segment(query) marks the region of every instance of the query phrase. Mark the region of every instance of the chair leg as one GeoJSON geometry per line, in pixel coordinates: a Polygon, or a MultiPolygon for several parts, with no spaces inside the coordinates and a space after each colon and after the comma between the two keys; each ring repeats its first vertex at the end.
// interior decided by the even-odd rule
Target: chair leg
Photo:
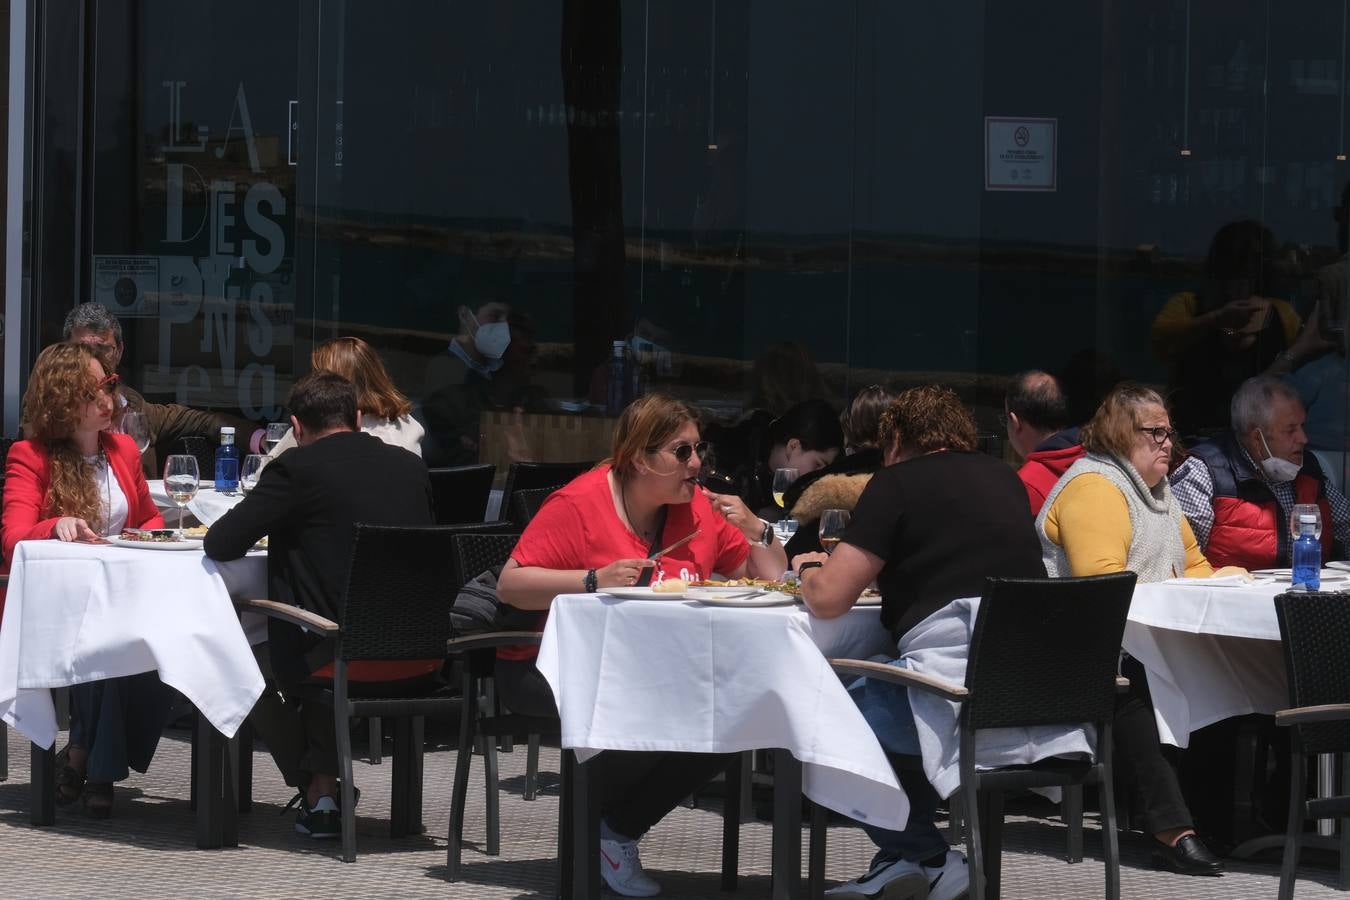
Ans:
{"type": "Polygon", "coordinates": [[[8,730],[6,724],[0,721],[0,781],[7,781],[9,777],[8,758],[8,730]]]}
{"type": "Polygon", "coordinates": [[[1001,855],[1004,809],[1004,796],[1001,790],[987,790],[980,792],[982,824],[984,844],[982,853],[984,868],[985,892],[986,896],[996,898],[1000,896],[1001,886],[1001,855]]]}
{"type": "Polygon", "coordinates": [[[726,771],[724,777],[723,827],[721,889],[725,891],[734,891],[737,887],[739,863],[740,809],[739,784],[743,767],[745,763],[743,754],[738,754],[726,771]]]}
{"type": "Polygon", "coordinates": [[[423,804],[424,759],[425,741],[425,717],[415,715],[412,719],[412,742],[410,763],[408,773],[408,785],[409,815],[407,824],[408,834],[421,834],[426,830],[422,820],[423,804]]]}
{"type": "Polygon", "coordinates": [[[452,882],[458,881],[460,877],[464,812],[467,798],[468,782],[475,736],[476,718],[476,686],[466,663],[462,680],[462,700],[459,736],[448,830],[447,867],[447,879],[452,882]]]}
{"type": "Polygon", "coordinates": [[[1300,849],[1303,824],[1304,798],[1307,790],[1306,756],[1299,741],[1295,739],[1291,751],[1289,804],[1278,896],[1279,900],[1292,900],[1300,849]]]}
{"type": "Polygon", "coordinates": [[[819,804],[812,803],[809,834],[807,898],[817,898],[823,896],[824,886],[824,870],[828,830],[827,826],[828,810],[819,804]]]}
{"type": "Polygon", "coordinates": [[[1101,736],[1098,746],[1099,773],[1098,789],[1100,793],[1101,825],[1105,867],[1105,900],[1120,900],[1120,868],[1117,815],[1115,806],[1112,734],[1109,725],[1099,725],[1098,732],[1101,736]]]}
{"type": "Polygon", "coordinates": [[[967,856],[969,879],[969,888],[968,895],[971,900],[982,900],[986,897],[984,868],[982,858],[982,838],[977,796],[978,790],[974,782],[968,782],[961,789],[962,804],[967,835],[967,856]]]}
{"type": "Polygon", "coordinates": [[[536,734],[528,735],[527,754],[526,777],[523,799],[527,801],[532,801],[536,799],[538,787],[538,765],[540,746],[540,735],[536,734]]]}
{"type": "Polygon", "coordinates": [[[963,842],[963,819],[962,812],[964,805],[964,797],[960,787],[948,798],[949,818],[947,840],[949,844],[958,844],[963,842]]]}
{"type": "Polygon", "coordinates": [[[369,764],[378,765],[382,763],[382,723],[380,717],[368,717],[368,752],[369,764]]]}
{"type": "MultiPolygon", "coordinates": [[[[194,723],[189,737],[190,757],[189,792],[189,811],[196,812],[198,803],[198,764],[199,760],[198,731],[197,723],[194,718],[194,723]]],[[[194,716],[200,716],[200,713],[194,713],[194,716]]]]}
{"type": "Polygon", "coordinates": [[[1067,828],[1067,862],[1071,864],[1081,862],[1083,858],[1083,785],[1069,785],[1064,787],[1060,813],[1067,828]]]}
{"type": "MultiPolygon", "coordinates": [[[[347,709],[345,685],[334,691],[334,715],[341,783],[340,787],[342,830],[341,836],[342,848],[342,858],[344,862],[355,862],[356,857],[355,814],[355,797],[353,779],[353,764],[349,720],[347,709]]],[[[345,681],[345,672],[341,672],[334,678],[334,682],[345,681]]]]}
{"type": "Polygon", "coordinates": [[[390,830],[390,838],[399,838],[408,835],[409,811],[409,798],[408,794],[410,757],[412,752],[412,725],[410,717],[400,716],[395,719],[393,724],[394,744],[392,767],[390,830]]]}
{"type": "Polygon", "coordinates": [[[499,775],[496,743],[492,737],[484,737],[483,744],[485,797],[486,803],[486,853],[490,856],[500,855],[499,775]]]}

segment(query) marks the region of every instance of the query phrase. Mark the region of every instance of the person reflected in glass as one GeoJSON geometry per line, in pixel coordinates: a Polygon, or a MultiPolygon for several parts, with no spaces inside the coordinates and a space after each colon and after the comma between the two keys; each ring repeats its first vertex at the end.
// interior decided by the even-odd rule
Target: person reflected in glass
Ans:
{"type": "MultiPolygon", "coordinates": [[[[932,384],[899,392],[882,416],[877,432],[886,465],[874,473],[855,505],[850,523],[833,553],[807,552],[793,557],[805,606],[818,619],[838,618],[853,608],[865,588],[875,582],[882,595],[881,622],[897,641],[898,656],[890,664],[904,667],[903,654],[913,649],[933,651],[925,641],[933,622],[955,623],[960,614],[953,601],[982,595],[986,577],[1044,578],[1039,545],[1026,506],[1026,494],[1014,471],[998,458],[977,452],[976,422],[952,389],[932,384]]],[[[969,879],[965,856],[951,848],[934,823],[939,794],[949,795],[960,785],[940,777],[930,783],[922,770],[902,767],[896,774],[911,804],[907,826],[898,831],[863,822],[863,828],[878,848],[867,874],[828,891],[825,896],[843,898],[904,896],[965,897],[969,879]]],[[[873,679],[858,679],[848,690],[887,753],[913,757],[921,753],[909,692],[873,679]]],[[[964,674],[965,647],[961,645],[947,656],[964,674]]]]}
{"type": "MultiPolygon", "coordinates": [[[[526,528],[497,581],[500,600],[526,624],[541,629],[555,596],[674,580],[697,581],[719,574],[732,578],[751,577],[775,580],[782,576],[788,561],[771,525],[756,516],[739,497],[708,492],[697,483],[706,450],[693,409],[665,394],[651,393],[631,403],[617,419],[610,459],[551,494],[526,528]],[[649,555],[696,532],[694,539],[653,561],[649,555]]],[[[587,765],[599,767],[602,796],[601,852],[610,863],[601,867],[607,885],[624,896],[652,896],[660,888],[642,869],[636,842],[690,793],[731,763],[731,755],[606,751],[587,765]]],[[[536,716],[557,716],[552,690],[534,664],[537,646],[499,649],[495,672],[498,696],[515,713],[536,716]]]]}
{"type": "MultiPolygon", "coordinates": [[[[151,496],[141,468],[141,453],[132,437],[109,431],[118,402],[118,382],[111,355],[103,348],[80,344],[55,344],[44,349],[36,361],[22,400],[21,427],[24,438],[13,444],[6,459],[3,514],[0,518],[4,573],[8,573],[17,543],[29,540],[96,541],[127,528],[163,528],[165,523],[151,496]]],[[[56,800],[65,805],[83,798],[88,813],[95,818],[108,818],[113,807],[113,784],[128,777],[130,767],[144,773],[150,764],[169,711],[170,694],[154,672],[78,684],[70,688],[73,706],[69,743],[57,756],[56,800]]]]}
{"type": "MultiPolygon", "coordinates": [[[[356,389],[361,420],[360,430],[379,438],[387,444],[402,448],[421,457],[424,427],[411,416],[412,404],[395,386],[377,352],[360,337],[339,337],[324,342],[311,351],[312,370],[333,372],[352,383],[356,389]]],[[[267,456],[271,459],[298,445],[292,429],[288,429],[267,456]]]]}
{"type": "Polygon", "coordinates": [[[478,463],[481,418],[484,411],[531,411],[543,404],[544,390],[532,383],[532,369],[536,355],[535,328],[532,318],[499,301],[481,304],[475,311],[464,305],[458,308],[460,330],[447,345],[447,349],[430,360],[425,373],[421,409],[427,432],[423,440],[423,455],[430,466],[451,466],[478,463]]]}
{"type": "MultiPolygon", "coordinates": [[[[1209,577],[1215,574],[1167,481],[1176,434],[1163,398],[1151,389],[1124,383],[1113,390],[1081,433],[1086,455],[1071,466],[1049,494],[1036,522],[1047,573],[1052,577],[1087,576],[1132,570],[1142,585],[1181,577],[1209,577]]],[[[1152,834],[1154,863],[1186,875],[1213,875],[1222,872],[1223,864],[1196,835],[1193,818],[1182,793],[1174,761],[1161,744],[1145,670],[1137,660],[1125,653],[1120,672],[1131,681],[1129,691],[1118,699],[1114,733],[1116,748],[1135,777],[1136,794],[1146,833],[1152,834]]],[[[1220,569],[1220,575],[1243,569],[1220,569]]]]}
{"type": "Polygon", "coordinates": [[[798,521],[797,532],[789,539],[786,549],[790,558],[802,553],[821,550],[817,525],[821,512],[830,508],[852,510],[871,477],[884,464],[879,431],[882,416],[895,399],[895,394],[880,385],[872,385],[860,391],[840,416],[840,424],[844,441],[844,451],[828,465],[799,478],[787,492],[784,505],[789,518],[798,521]]]}
{"type": "Polygon", "coordinates": [[[1228,400],[1243,381],[1265,371],[1294,342],[1302,323],[1289,301],[1279,296],[1288,266],[1270,229],[1255,221],[1246,220],[1225,224],[1214,236],[1205,262],[1205,284],[1198,290],[1173,294],[1152,322],[1152,343],[1155,356],[1172,367],[1169,390],[1178,427],[1187,435],[1215,435],[1228,425],[1228,400]]]}

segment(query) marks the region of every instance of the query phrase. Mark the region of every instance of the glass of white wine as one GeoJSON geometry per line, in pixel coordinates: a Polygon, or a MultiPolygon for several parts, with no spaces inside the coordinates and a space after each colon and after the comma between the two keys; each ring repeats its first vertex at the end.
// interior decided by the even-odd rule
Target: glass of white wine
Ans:
{"type": "Polygon", "coordinates": [[[177,539],[184,539],[183,524],[185,508],[197,492],[199,484],[199,472],[196,457],[186,454],[175,454],[167,457],[164,472],[164,480],[165,490],[171,500],[179,507],[178,530],[177,539]]]}
{"type": "Polygon", "coordinates": [[[785,506],[785,494],[792,484],[799,477],[799,471],[795,468],[779,468],[774,471],[772,486],[772,496],[775,504],[781,508],[785,506]]]}
{"type": "Polygon", "coordinates": [[[851,518],[850,511],[842,509],[827,509],[822,512],[819,522],[819,534],[821,546],[827,554],[832,553],[840,542],[851,518]]]}
{"type": "Polygon", "coordinates": [[[248,454],[242,462],[240,472],[240,488],[243,493],[248,494],[256,485],[266,461],[264,456],[257,454],[248,454]]]}
{"type": "Polygon", "coordinates": [[[274,422],[267,425],[263,443],[265,452],[269,454],[284,438],[289,431],[291,427],[289,423],[281,422],[274,422]]]}

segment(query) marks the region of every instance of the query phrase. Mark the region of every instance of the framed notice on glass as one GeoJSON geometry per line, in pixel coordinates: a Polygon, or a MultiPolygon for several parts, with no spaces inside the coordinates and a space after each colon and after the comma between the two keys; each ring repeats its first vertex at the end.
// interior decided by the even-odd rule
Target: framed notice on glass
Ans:
{"type": "Polygon", "coordinates": [[[1056,191],[1057,185],[1057,118],[1044,118],[985,117],[985,189],[989,191],[1056,191]]]}

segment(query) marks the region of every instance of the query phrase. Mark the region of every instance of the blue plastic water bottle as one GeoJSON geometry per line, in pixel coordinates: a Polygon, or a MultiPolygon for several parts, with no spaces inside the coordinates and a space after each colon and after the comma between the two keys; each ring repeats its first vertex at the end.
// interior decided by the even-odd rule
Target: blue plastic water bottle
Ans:
{"type": "Polygon", "coordinates": [[[1316,517],[1309,515],[1301,515],[1298,524],[1298,535],[1292,547],[1292,587],[1312,591],[1320,590],[1321,546],[1316,534],[1316,517]]]}
{"type": "Polygon", "coordinates": [[[215,490],[220,493],[231,494],[238,490],[239,472],[239,454],[235,442],[235,428],[225,425],[221,430],[221,442],[215,453],[215,490]]]}
{"type": "Polygon", "coordinates": [[[607,415],[618,416],[627,406],[633,398],[632,371],[626,356],[624,341],[613,341],[612,346],[612,356],[608,362],[607,383],[607,415]]]}

